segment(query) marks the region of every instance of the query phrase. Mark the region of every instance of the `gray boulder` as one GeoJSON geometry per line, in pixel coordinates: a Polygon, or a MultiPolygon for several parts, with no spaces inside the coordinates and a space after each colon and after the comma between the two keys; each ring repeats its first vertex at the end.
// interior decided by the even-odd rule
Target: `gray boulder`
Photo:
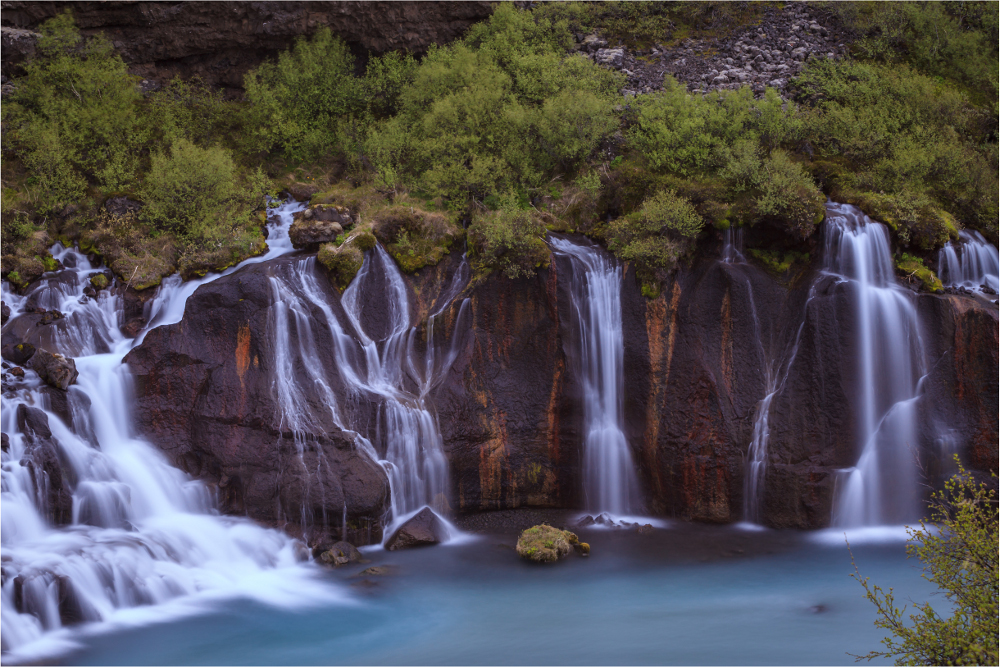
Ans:
{"type": "Polygon", "coordinates": [[[31,366],[43,381],[54,387],[65,391],[71,385],[77,381],[78,373],[74,360],[57,353],[51,353],[39,348],[31,358],[31,366]]]}
{"type": "Polygon", "coordinates": [[[386,548],[391,551],[436,544],[441,542],[447,536],[447,531],[443,523],[430,508],[426,507],[400,527],[390,538],[386,544],[386,548]]]}

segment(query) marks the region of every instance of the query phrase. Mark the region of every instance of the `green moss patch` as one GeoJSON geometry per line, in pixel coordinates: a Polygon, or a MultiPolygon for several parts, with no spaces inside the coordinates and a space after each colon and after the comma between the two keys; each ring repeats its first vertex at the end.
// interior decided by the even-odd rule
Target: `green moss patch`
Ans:
{"type": "Polygon", "coordinates": [[[542,523],[526,530],[520,536],[516,546],[516,550],[519,556],[527,560],[542,563],[554,562],[563,558],[571,552],[573,545],[578,543],[577,536],[569,531],[564,531],[542,523]]]}
{"type": "Polygon", "coordinates": [[[405,273],[411,273],[425,266],[437,264],[450,250],[453,244],[464,236],[464,231],[457,222],[455,214],[449,215],[427,211],[412,205],[396,205],[381,210],[374,214],[373,223],[374,234],[405,273]]]}
{"type": "Polygon", "coordinates": [[[925,266],[922,259],[903,252],[903,254],[895,258],[895,265],[898,275],[908,282],[916,282],[920,284],[922,290],[933,293],[943,292],[943,285],[935,272],[925,266]]]}

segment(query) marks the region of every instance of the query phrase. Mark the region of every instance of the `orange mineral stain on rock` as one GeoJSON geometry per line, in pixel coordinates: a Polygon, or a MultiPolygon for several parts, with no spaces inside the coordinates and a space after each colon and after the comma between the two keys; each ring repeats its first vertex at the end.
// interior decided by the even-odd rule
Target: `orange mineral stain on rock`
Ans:
{"type": "Polygon", "coordinates": [[[482,444],[479,449],[480,459],[479,470],[481,503],[483,508],[501,508],[503,474],[508,467],[507,456],[507,442],[506,413],[496,409],[488,426],[494,437],[482,444]]]}
{"type": "MultiPolygon", "coordinates": [[[[646,324],[650,363],[649,386],[649,399],[647,403],[646,426],[644,437],[644,455],[648,462],[655,463],[657,442],[659,437],[662,405],[665,388],[663,377],[666,362],[665,355],[665,331],[667,327],[667,305],[665,297],[661,295],[656,300],[647,302],[646,313],[646,324]]],[[[656,493],[660,494],[663,490],[658,466],[652,465],[651,469],[655,471],[653,478],[656,493]]]]}
{"type": "Polygon", "coordinates": [[[237,344],[235,354],[237,369],[241,384],[241,388],[245,389],[245,383],[244,376],[250,364],[250,343],[251,337],[248,324],[240,326],[237,335],[237,344]]]}

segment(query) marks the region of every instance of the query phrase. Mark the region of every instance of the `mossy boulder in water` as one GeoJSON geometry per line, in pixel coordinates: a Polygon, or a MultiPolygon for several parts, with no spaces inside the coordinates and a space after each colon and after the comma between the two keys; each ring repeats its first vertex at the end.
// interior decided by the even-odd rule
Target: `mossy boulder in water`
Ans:
{"type": "MultiPolygon", "coordinates": [[[[572,545],[580,543],[577,537],[573,532],[561,530],[545,524],[541,524],[525,530],[519,538],[516,547],[518,555],[525,559],[537,562],[554,562],[563,558],[571,552],[572,545]]],[[[589,544],[585,552],[589,553],[589,544]]]]}

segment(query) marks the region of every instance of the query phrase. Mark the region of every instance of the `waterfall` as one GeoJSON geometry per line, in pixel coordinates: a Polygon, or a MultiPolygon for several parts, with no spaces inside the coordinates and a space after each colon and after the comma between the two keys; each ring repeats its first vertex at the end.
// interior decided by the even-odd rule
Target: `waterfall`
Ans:
{"type": "Polygon", "coordinates": [[[920,379],[923,374],[923,351],[913,294],[898,285],[895,277],[888,233],[884,226],[867,218],[859,209],[849,205],[829,204],[825,233],[824,261],[826,272],[839,278],[848,291],[855,306],[859,380],[857,403],[858,435],[861,452],[857,465],[844,472],[838,484],[834,507],[833,524],[841,527],[891,524],[913,519],[919,509],[916,413],[920,379]]]}
{"type": "Polygon", "coordinates": [[[938,258],[940,279],[946,286],[961,287],[980,292],[983,286],[990,288],[995,293],[1000,290],[1000,262],[997,248],[988,242],[978,231],[959,231],[960,240],[958,244],[949,241],[939,252],[938,258]]]}
{"type": "Polygon", "coordinates": [[[596,514],[605,512],[617,516],[627,515],[637,510],[638,485],[631,451],[623,431],[623,362],[624,354],[621,298],[622,268],[595,246],[577,244],[566,239],[553,237],[550,242],[554,251],[569,258],[573,269],[571,288],[573,316],[578,345],[577,364],[583,385],[584,438],[583,463],[584,488],[587,510],[596,514]]]}
{"type": "MultiPolygon", "coordinates": [[[[0,423],[10,445],[2,455],[2,648],[26,659],[70,623],[111,621],[135,607],[223,596],[249,596],[277,603],[299,604],[310,599],[330,599],[334,589],[301,582],[312,571],[298,565],[305,556],[300,543],[279,532],[263,528],[243,519],[217,515],[210,490],[170,465],[160,450],[136,437],[131,428],[131,377],[121,358],[143,338],[127,339],[118,329],[124,314],[121,298],[107,289],[90,299],[82,293],[95,269],[81,252],[56,246],[51,251],[67,268],[44,276],[27,296],[13,294],[4,282],[4,300],[11,308],[11,323],[29,307],[57,308],[66,315],[55,323],[52,344],[74,359],[80,376],[65,394],[50,389],[28,368],[21,379],[5,377],[0,423]],[[53,507],[51,501],[59,487],[71,494],[71,511],[53,507]],[[51,396],[65,396],[68,409],[55,409],[51,396]],[[58,468],[43,468],[39,462],[58,460],[58,468]],[[62,480],[49,475],[60,468],[62,480]]],[[[220,277],[215,275],[187,283],[167,278],[148,307],[151,327],[181,320],[185,300],[200,285],[220,277]]],[[[269,252],[242,264],[264,261],[290,251],[286,232],[299,203],[280,205],[271,218],[269,252]]]]}
{"type": "MultiPolygon", "coordinates": [[[[470,275],[464,256],[436,311],[428,318],[425,350],[419,350],[419,327],[413,325],[407,286],[396,265],[380,245],[368,253],[358,274],[345,291],[340,303],[342,315],[338,317],[314,280],[315,258],[300,259],[287,273],[271,276],[277,316],[275,330],[287,336],[290,331],[297,335],[297,353],[310,371],[310,381],[331,395],[328,401],[333,422],[343,430],[354,433],[357,445],[385,468],[391,488],[391,515],[384,537],[417,511],[428,505],[440,514],[448,512],[447,494],[448,468],[436,415],[431,408],[428,395],[447,374],[458,353],[461,328],[467,319],[468,299],[461,302],[451,343],[446,351],[437,350],[434,334],[435,321],[462,291],[470,275]],[[339,410],[322,368],[311,351],[318,335],[307,314],[308,304],[322,312],[337,362],[337,372],[350,401],[366,400],[376,405],[375,425],[368,424],[368,414],[359,409],[339,410]]],[[[288,418],[294,418],[302,403],[293,390],[296,380],[289,372],[285,380],[289,388],[279,383],[278,401],[288,418]]],[[[287,341],[276,344],[276,350],[296,348],[287,341]]]]}
{"type": "Polygon", "coordinates": [[[745,258],[743,254],[744,242],[744,227],[730,227],[725,228],[723,235],[723,247],[721,261],[728,264],[741,263],[745,263],[745,258]]]}

